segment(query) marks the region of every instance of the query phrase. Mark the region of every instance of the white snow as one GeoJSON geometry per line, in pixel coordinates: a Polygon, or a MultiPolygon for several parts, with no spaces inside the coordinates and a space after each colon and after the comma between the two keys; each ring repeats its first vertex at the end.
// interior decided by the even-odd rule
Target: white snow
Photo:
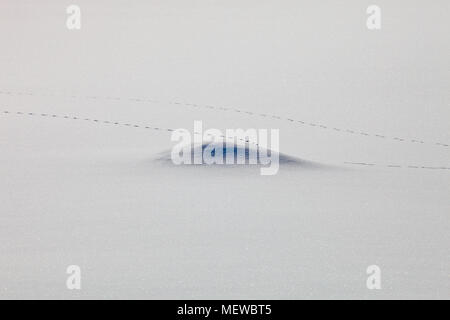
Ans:
{"type": "Polygon", "coordinates": [[[365,5],[358,1],[252,1],[76,1],[82,11],[82,28],[78,31],[66,30],[66,3],[58,1],[3,0],[0,5],[0,298],[76,299],[81,298],[255,299],[450,298],[450,211],[450,129],[450,82],[448,1],[377,1],[383,12],[382,30],[367,31],[365,5]],[[169,131],[148,129],[144,126],[193,129],[194,119],[211,128],[279,128],[281,152],[308,162],[303,166],[282,166],[276,176],[260,176],[258,167],[174,166],[154,160],[173,146],[169,131]],[[66,289],[66,267],[75,264],[82,269],[82,290],[66,289]],[[375,264],[381,268],[382,290],[368,290],[366,268],[375,264]]]}

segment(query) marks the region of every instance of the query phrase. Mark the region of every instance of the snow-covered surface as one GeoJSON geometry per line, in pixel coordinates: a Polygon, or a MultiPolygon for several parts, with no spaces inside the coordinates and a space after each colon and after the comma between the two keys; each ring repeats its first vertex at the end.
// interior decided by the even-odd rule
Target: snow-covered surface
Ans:
{"type": "Polygon", "coordinates": [[[0,4],[0,298],[268,298],[450,298],[450,158],[450,120],[449,1],[376,1],[382,10],[382,30],[366,30],[366,4],[359,1],[167,1],[76,1],[82,11],[82,30],[66,30],[66,8],[71,2],[3,0],[0,4]],[[202,120],[207,128],[280,128],[280,152],[306,161],[304,166],[281,166],[277,176],[261,176],[255,167],[172,166],[157,160],[159,154],[169,151],[174,144],[165,128],[193,128],[193,120],[202,120]],[[75,264],[82,268],[82,290],[66,289],[66,267],[75,264]],[[382,269],[382,290],[366,289],[366,267],[376,264],[382,269]]]}

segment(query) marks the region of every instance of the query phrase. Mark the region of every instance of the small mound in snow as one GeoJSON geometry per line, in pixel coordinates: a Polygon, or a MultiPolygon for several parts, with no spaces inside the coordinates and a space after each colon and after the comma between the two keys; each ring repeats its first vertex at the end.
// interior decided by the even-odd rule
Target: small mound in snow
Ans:
{"type": "MultiPolygon", "coordinates": [[[[271,161],[278,161],[279,165],[304,166],[315,166],[315,163],[307,161],[281,153],[259,147],[253,146],[235,145],[230,147],[223,144],[212,144],[195,145],[185,146],[183,150],[189,154],[186,158],[190,162],[186,163],[181,163],[181,165],[210,166],[224,166],[226,162],[227,157],[234,159],[233,163],[227,164],[225,166],[269,166],[271,161]],[[222,158],[223,164],[214,163],[210,164],[204,161],[205,157],[210,159],[215,157],[222,158]],[[200,163],[194,164],[194,155],[200,155],[200,163]]],[[[176,164],[172,160],[172,150],[168,150],[158,155],[155,160],[156,161],[174,165],[176,164]]],[[[183,154],[182,151],[178,154],[181,159],[183,154]]]]}

